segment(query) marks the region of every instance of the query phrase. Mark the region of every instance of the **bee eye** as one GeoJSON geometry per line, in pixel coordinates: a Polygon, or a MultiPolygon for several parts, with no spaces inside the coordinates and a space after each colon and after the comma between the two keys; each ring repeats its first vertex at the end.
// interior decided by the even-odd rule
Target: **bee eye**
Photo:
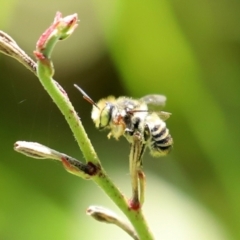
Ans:
{"type": "Polygon", "coordinates": [[[113,106],[111,104],[107,103],[106,102],[106,106],[103,109],[100,115],[100,121],[99,128],[102,129],[103,129],[108,126],[111,119],[112,112],[113,106]]]}

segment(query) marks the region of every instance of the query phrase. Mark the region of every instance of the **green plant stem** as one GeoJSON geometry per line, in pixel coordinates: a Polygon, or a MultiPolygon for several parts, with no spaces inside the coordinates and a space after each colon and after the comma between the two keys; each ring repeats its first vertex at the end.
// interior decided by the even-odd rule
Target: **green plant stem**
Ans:
{"type": "MultiPolygon", "coordinates": [[[[100,161],[90,141],[80,120],[71,103],[62,93],[53,80],[54,79],[49,78],[48,71],[43,70],[47,65],[40,63],[42,62],[38,60],[37,67],[38,76],[41,82],[45,89],[51,97],[58,107],[64,116],[70,127],[77,141],[79,146],[82,151],[84,156],[87,160],[92,162],[96,164],[100,164],[100,161]]],[[[111,179],[107,176],[102,166],[100,171],[97,175],[92,178],[102,189],[110,198],[122,211],[127,217],[130,221],[134,227],[140,238],[146,240],[152,240],[154,239],[148,227],[145,219],[143,215],[141,210],[135,211],[129,208],[127,200],[119,190],[113,183],[111,179]]]]}

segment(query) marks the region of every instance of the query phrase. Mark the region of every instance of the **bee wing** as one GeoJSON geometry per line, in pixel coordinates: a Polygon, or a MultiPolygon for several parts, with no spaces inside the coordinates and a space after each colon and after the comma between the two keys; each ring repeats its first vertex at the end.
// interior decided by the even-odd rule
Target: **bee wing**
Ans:
{"type": "Polygon", "coordinates": [[[152,94],[151,95],[147,95],[141,98],[141,100],[145,102],[147,104],[159,106],[164,106],[166,102],[166,98],[167,100],[166,96],[162,95],[152,94]]]}
{"type": "Polygon", "coordinates": [[[157,115],[162,119],[160,120],[166,121],[171,115],[171,113],[163,111],[159,111],[161,112],[157,112],[157,115]]]}
{"type": "Polygon", "coordinates": [[[141,98],[141,100],[147,104],[150,110],[155,110],[156,108],[160,109],[165,106],[166,100],[167,99],[166,96],[162,95],[153,94],[151,95],[147,95],[141,98]]]}

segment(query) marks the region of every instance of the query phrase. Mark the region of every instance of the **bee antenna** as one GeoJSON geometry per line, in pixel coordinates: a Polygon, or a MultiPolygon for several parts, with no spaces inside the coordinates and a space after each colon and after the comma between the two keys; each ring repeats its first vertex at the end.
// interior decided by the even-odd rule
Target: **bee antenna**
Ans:
{"type": "Polygon", "coordinates": [[[95,106],[95,107],[99,109],[99,108],[95,102],[80,88],[77,84],[74,84],[74,88],[75,87],[80,91],[83,96],[83,98],[91,104],[95,106]]]}

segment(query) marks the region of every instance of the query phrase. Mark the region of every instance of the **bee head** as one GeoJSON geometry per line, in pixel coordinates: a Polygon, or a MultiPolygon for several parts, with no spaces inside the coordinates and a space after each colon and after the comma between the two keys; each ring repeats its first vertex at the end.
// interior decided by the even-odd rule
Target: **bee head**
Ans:
{"type": "Polygon", "coordinates": [[[95,107],[97,106],[93,106],[93,108],[91,116],[94,122],[96,127],[101,130],[104,129],[109,126],[109,124],[112,118],[112,112],[114,107],[112,103],[108,102],[107,99],[101,99],[97,104],[98,108],[95,107]]]}

